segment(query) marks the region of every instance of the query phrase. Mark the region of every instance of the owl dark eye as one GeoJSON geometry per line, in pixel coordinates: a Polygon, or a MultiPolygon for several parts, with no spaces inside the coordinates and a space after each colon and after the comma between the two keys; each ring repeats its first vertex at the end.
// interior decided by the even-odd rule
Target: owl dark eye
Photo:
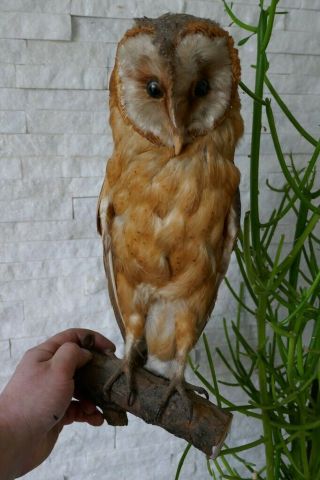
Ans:
{"type": "Polygon", "coordinates": [[[150,97],[155,98],[160,98],[163,96],[163,92],[158,81],[156,80],[150,80],[147,84],[146,88],[148,93],[150,97]]]}
{"type": "Polygon", "coordinates": [[[197,97],[203,97],[207,95],[210,89],[210,87],[209,82],[205,79],[201,79],[203,80],[200,80],[196,83],[194,91],[194,95],[197,97]]]}

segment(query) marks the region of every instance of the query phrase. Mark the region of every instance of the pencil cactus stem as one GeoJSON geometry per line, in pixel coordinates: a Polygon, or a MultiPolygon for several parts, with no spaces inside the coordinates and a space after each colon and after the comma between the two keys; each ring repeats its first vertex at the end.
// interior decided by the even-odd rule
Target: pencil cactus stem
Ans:
{"type": "Polygon", "coordinates": [[[225,0],[222,0],[226,11],[230,17],[233,22],[238,26],[243,29],[249,31],[253,33],[256,33],[257,31],[257,27],[250,25],[242,21],[236,16],[232,10],[232,8],[230,8],[225,0]]]}
{"type": "MultiPolygon", "coordinates": [[[[255,99],[253,105],[252,132],[250,154],[250,199],[251,221],[251,230],[253,247],[257,253],[260,249],[261,242],[260,237],[260,231],[259,227],[260,223],[259,204],[259,164],[261,137],[262,121],[262,106],[261,102],[255,99]]],[[[264,90],[264,79],[267,69],[267,63],[265,53],[261,53],[261,47],[266,29],[267,19],[267,12],[261,8],[257,37],[257,51],[255,89],[254,93],[257,98],[262,99],[264,90]]],[[[257,256],[256,261],[261,271],[261,261],[257,256]]]]}

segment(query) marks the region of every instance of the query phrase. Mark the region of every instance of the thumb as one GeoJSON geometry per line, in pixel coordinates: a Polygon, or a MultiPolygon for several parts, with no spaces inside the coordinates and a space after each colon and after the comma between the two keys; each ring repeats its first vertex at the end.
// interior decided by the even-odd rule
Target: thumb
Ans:
{"type": "Polygon", "coordinates": [[[51,364],[53,369],[63,374],[66,379],[72,379],[74,375],[76,370],[82,367],[92,359],[92,354],[87,350],[81,347],[75,343],[70,342],[66,342],[59,348],[53,356],[51,360],[51,364]]]}

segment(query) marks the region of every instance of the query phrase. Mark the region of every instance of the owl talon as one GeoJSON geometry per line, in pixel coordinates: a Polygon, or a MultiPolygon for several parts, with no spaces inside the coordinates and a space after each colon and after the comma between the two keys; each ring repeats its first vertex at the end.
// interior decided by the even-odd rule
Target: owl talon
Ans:
{"type": "Polygon", "coordinates": [[[136,385],[134,379],[133,371],[133,367],[132,366],[124,373],[126,373],[128,393],[127,396],[127,405],[131,407],[134,403],[136,399],[137,395],[136,385]]]}
{"type": "Polygon", "coordinates": [[[118,379],[121,375],[125,374],[127,381],[128,390],[127,397],[127,402],[128,406],[132,406],[136,399],[137,395],[132,368],[132,366],[128,366],[127,362],[124,360],[120,367],[117,370],[108,380],[103,387],[103,393],[104,397],[110,399],[110,393],[113,385],[118,379]]]}
{"type": "Polygon", "coordinates": [[[131,407],[135,402],[137,395],[137,393],[135,389],[130,389],[129,393],[128,394],[127,404],[131,407]]]}
{"type": "Polygon", "coordinates": [[[188,413],[188,418],[189,422],[191,422],[193,414],[193,407],[192,402],[187,394],[188,388],[186,388],[184,384],[182,386],[181,384],[176,387],[176,389],[180,396],[183,401],[185,409],[188,413]]]}
{"type": "Polygon", "coordinates": [[[157,411],[155,418],[155,422],[158,423],[160,423],[164,412],[167,406],[166,404],[161,404],[158,410],[157,411]]]}
{"type": "Polygon", "coordinates": [[[104,385],[102,390],[104,398],[110,398],[110,392],[112,388],[113,385],[124,372],[122,365],[107,381],[104,385]]]}
{"type": "Polygon", "coordinates": [[[156,415],[156,420],[158,423],[161,419],[168,405],[168,403],[171,397],[176,391],[180,396],[183,402],[185,409],[188,413],[188,419],[190,423],[193,415],[193,407],[192,402],[188,396],[187,391],[192,389],[187,387],[191,384],[184,385],[186,384],[179,381],[172,381],[169,385],[165,396],[162,400],[156,415]]]}
{"type": "Polygon", "coordinates": [[[187,391],[193,391],[201,395],[205,396],[206,399],[209,400],[209,395],[206,389],[200,386],[194,385],[187,382],[185,382],[184,386],[187,391]]]}

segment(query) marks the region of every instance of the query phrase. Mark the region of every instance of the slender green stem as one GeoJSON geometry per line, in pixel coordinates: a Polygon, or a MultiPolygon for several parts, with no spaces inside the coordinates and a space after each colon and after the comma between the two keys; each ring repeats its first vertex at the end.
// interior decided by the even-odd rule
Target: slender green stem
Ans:
{"type": "MultiPolygon", "coordinates": [[[[307,221],[308,209],[304,203],[300,201],[300,207],[297,221],[295,234],[294,239],[294,244],[295,244],[304,231],[307,221]]],[[[298,280],[300,264],[300,262],[302,251],[300,250],[293,262],[290,268],[289,275],[289,281],[292,286],[296,289],[298,280]]],[[[294,307],[290,304],[291,306],[290,311],[294,307]]]]}
{"type": "Polygon", "coordinates": [[[266,111],[269,124],[270,130],[277,156],[283,172],[289,184],[299,198],[308,208],[314,212],[320,213],[320,208],[313,205],[302,193],[300,189],[302,185],[297,185],[295,181],[291,175],[285,161],[282,151],[276,128],[273,114],[270,102],[270,100],[266,100],[266,111]]]}
{"type": "MultiPolygon", "coordinates": [[[[262,410],[262,419],[265,442],[267,480],[274,480],[274,451],[272,431],[269,415],[266,410],[262,410]]],[[[266,334],[266,326],[265,317],[267,306],[267,298],[264,294],[260,299],[257,311],[258,341],[258,350],[261,355],[265,356],[266,334]]],[[[262,405],[269,405],[269,397],[267,387],[268,382],[267,380],[266,367],[263,361],[259,361],[258,366],[258,372],[260,392],[260,400],[262,405]]]]}
{"type": "Polygon", "coordinates": [[[279,286],[283,281],[289,269],[297,254],[299,253],[308,237],[318,223],[320,219],[320,214],[316,214],[314,213],[310,219],[303,232],[297,241],[285,260],[279,265],[278,271],[278,275],[273,285],[273,289],[279,288],[279,286]]]}
{"type": "Polygon", "coordinates": [[[254,448],[264,443],[265,440],[262,438],[252,442],[251,442],[241,446],[232,448],[226,448],[222,450],[221,449],[220,455],[228,455],[240,452],[245,451],[249,449],[254,448]]]}
{"type": "Polygon", "coordinates": [[[250,89],[241,81],[239,83],[240,88],[246,93],[254,100],[258,103],[262,104],[260,105],[265,105],[265,101],[261,98],[260,98],[250,89]]]}
{"type": "Polygon", "coordinates": [[[290,121],[301,135],[310,143],[315,146],[317,146],[317,140],[308,133],[301,125],[296,118],[291,112],[287,106],[281,98],[272,84],[267,75],[266,75],[264,79],[265,84],[283,112],[290,121]]]}
{"type": "Polygon", "coordinates": [[[175,480],[179,480],[181,471],[186,458],[190,449],[192,445],[190,444],[188,444],[183,453],[180,459],[177,469],[175,477],[175,480]]]}
{"type": "Polygon", "coordinates": [[[236,256],[241,273],[242,277],[244,280],[247,289],[253,302],[257,305],[258,301],[256,296],[253,290],[245,269],[244,262],[242,256],[242,252],[237,248],[239,247],[235,247],[235,250],[236,256]]]}
{"type": "Polygon", "coordinates": [[[294,424],[286,422],[279,422],[271,420],[270,421],[271,424],[277,428],[286,429],[284,430],[291,431],[297,431],[301,432],[302,431],[306,431],[316,429],[320,427],[320,419],[311,422],[303,424],[299,423],[300,424],[294,424]]]}
{"type": "Polygon", "coordinates": [[[239,305],[252,315],[255,315],[255,312],[247,306],[244,302],[234,290],[231,285],[227,278],[225,278],[225,282],[228,288],[234,297],[237,301],[239,305]]]}
{"type": "MultiPolygon", "coordinates": [[[[251,226],[252,244],[256,253],[260,252],[260,232],[259,227],[260,223],[259,206],[258,197],[259,199],[259,164],[260,150],[262,119],[262,104],[255,99],[253,105],[252,132],[250,155],[250,200],[251,222],[251,226]]],[[[264,79],[267,69],[267,61],[265,52],[261,50],[266,30],[267,20],[267,12],[261,8],[257,36],[257,49],[255,91],[255,96],[261,100],[263,97],[264,79]]],[[[261,269],[261,260],[258,254],[256,260],[259,269],[261,269]]]]}
{"type": "Polygon", "coordinates": [[[249,31],[253,33],[256,33],[257,29],[257,27],[250,25],[240,20],[234,13],[225,0],[222,0],[226,11],[234,23],[243,29],[249,31]]]}
{"type": "Polygon", "coordinates": [[[277,5],[279,2],[279,0],[272,0],[270,6],[268,10],[268,18],[267,25],[263,40],[261,47],[261,53],[265,52],[267,48],[272,34],[277,5]]]}
{"type": "Polygon", "coordinates": [[[281,325],[292,321],[305,307],[313,293],[317,290],[318,286],[320,283],[320,272],[319,272],[310,288],[308,290],[305,294],[304,298],[302,299],[294,311],[291,308],[291,314],[281,321],[281,325]]]}

